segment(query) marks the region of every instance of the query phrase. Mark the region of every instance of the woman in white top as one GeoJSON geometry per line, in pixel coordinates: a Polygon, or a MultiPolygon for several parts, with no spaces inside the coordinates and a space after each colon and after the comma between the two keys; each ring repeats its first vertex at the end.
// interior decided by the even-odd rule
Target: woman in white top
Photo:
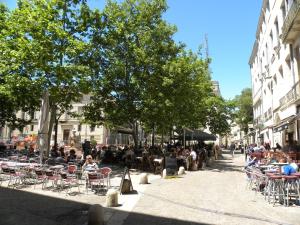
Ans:
{"type": "Polygon", "coordinates": [[[87,161],[83,164],[82,169],[83,173],[88,173],[86,172],[94,171],[98,169],[98,165],[94,162],[91,155],[87,155],[86,160],[87,161]]]}

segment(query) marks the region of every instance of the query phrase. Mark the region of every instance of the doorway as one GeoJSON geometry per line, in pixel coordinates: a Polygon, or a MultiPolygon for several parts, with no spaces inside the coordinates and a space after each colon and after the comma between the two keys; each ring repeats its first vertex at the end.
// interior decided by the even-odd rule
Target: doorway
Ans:
{"type": "Polygon", "coordinates": [[[69,139],[70,135],[70,129],[64,129],[63,132],[63,142],[66,144],[68,144],[69,139]]]}

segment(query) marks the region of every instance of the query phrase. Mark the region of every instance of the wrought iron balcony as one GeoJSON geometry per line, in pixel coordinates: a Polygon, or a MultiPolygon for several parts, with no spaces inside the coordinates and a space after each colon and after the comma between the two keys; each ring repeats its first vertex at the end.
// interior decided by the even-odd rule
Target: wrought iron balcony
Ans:
{"type": "Polygon", "coordinates": [[[299,82],[297,82],[287,94],[281,98],[280,98],[279,102],[280,101],[281,108],[285,108],[286,107],[291,103],[300,98],[300,91],[299,82]]]}
{"type": "Polygon", "coordinates": [[[281,38],[284,44],[291,43],[292,43],[295,38],[297,34],[300,30],[300,0],[294,0],[294,1],[291,6],[285,19],[283,24],[281,38]]]}

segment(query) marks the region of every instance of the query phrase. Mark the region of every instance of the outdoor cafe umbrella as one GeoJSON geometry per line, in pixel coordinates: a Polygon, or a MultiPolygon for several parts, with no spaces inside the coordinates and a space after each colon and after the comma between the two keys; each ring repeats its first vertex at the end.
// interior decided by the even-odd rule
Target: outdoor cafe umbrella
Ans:
{"type": "Polygon", "coordinates": [[[50,109],[49,102],[49,95],[48,91],[45,91],[44,96],[43,94],[42,102],[40,110],[40,115],[38,125],[38,146],[40,153],[40,161],[42,164],[44,152],[47,152],[48,148],[48,139],[49,119],[49,107],[50,109]]]}

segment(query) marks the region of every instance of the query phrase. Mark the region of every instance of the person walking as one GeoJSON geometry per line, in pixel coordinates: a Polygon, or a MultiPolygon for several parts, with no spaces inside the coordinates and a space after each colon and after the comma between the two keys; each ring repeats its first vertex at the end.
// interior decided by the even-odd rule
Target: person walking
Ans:
{"type": "Polygon", "coordinates": [[[230,148],[230,152],[232,156],[232,158],[234,158],[235,144],[233,143],[231,143],[230,148]]]}

